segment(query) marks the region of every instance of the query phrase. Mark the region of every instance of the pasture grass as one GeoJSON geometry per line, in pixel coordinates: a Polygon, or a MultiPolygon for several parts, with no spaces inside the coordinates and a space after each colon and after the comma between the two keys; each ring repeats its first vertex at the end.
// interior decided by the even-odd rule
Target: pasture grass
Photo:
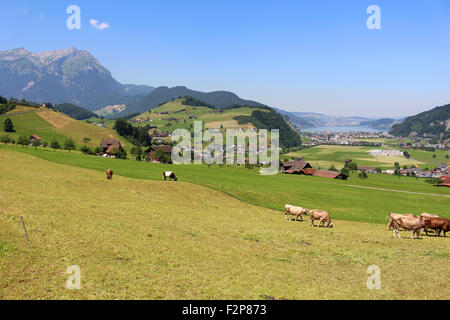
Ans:
{"type": "MultiPolygon", "coordinates": [[[[43,149],[25,149],[8,146],[5,150],[15,150],[54,162],[96,170],[104,174],[107,169],[113,169],[115,174],[132,178],[161,181],[163,170],[174,171],[180,181],[198,184],[232,195],[246,202],[263,207],[282,211],[287,203],[313,209],[321,209],[329,211],[333,218],[344,220],[383,223],[389,212],[420,214],[426,212],[449,217],[448,207],[450,192],[449,188],[435,187],[426,183],[423,179],[370,174],[368,179],[364,180],[359,179],[356,175],[352,175],[348,181],[337,180],[308,176],[302,176],[278,174],[274,176],[261,176],[257,168],[250,170],[243,167],[230,166],[180,165],[165,165],[124,160],[112,159],[84,155],[79,153],[55,152],[43,149]]],[[[0,151],[5,148],[0,146],[0,151]]]]}
{"type": "Polygon", "coordinates": [[[41,112],[28,112],[26,113],[0,117],[0,134],[6,134],[17,139],[20,136],[24,135],[28,137],[35,134],[41,137],[42,141],[49,143],[56,139],[62,146],[66,140],[70,138],[78,145],[86,145],[92,147],[100,146],[101,139],[118,138],[126,150],[130,151],[132,144],[116,134],[112,129],[104,128],[73,119],[61,113],[46,109],[37,109],[41,112]],[[13,121],[15,132],[5,133],[3,123],[6,118],[10,118],[13,121]],[[86,144],[83,139],[86,137],[90,139],[86,144]]]}
{"type": "Polygon", "coordinates": [[[309,148],[294,152],[282,155],[284,159],[296,158],[300,158],[304,157],[313,167],[319,167],[322,169],[327,169],[332,165],[338,168],[343,168],[346,159],[351,159],[359,165],[366,166],[379,167],[385,169],[394,167],[395,162],[398,162],[401,166],[426,165],[425,161],[416,158],[408,159],[404,157],[392,156],[374,156],[370,155],[370,150],[381,149],[385,149],[383,148],[352,146],[320,145],[315,147],[309,148]]]}
{"type": "Polygon", "coordinates": [[[217,191],[186,182],[146,181],[117,176],[111,181],[106,180],[103,172],[54,163],[27,154],[1,149],[0,161],[9,165],[0,167],[0,291],[0,299],[263,299],[269,296],[282,299],[448,299],[450,292],[445,276],[448,272],[449,238],[425,237],[421,240],[410,240],[410,232],[403,232],[404,239],[394,239],[383,225],[335,220],[335,229],[309,227],[308,222],[288,222],[280,212],[247,204],[217,191]],[[69,290],[65,288],[67,266],[78,265],[81,269],[82,290],[69,290]],[[371,264],[381,268],[381,290],[368,290],[366,286],[368,275],[366,271],[371,264]],[[31,243],[30,250],[26,247],[19,215],[24,216],[31,243]]]}

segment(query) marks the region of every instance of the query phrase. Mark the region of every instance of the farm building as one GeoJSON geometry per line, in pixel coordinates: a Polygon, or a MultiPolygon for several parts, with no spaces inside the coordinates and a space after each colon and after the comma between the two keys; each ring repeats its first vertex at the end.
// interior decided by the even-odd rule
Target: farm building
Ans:
{"type": "Polygon", "coordinates": [[[114,151],[118,151],[123,149],[119,140],[115,139],[102,139],[101,142],[102,154],[105,155],[111,155],[114,151]]]}
{"type": "Polygon", "coordinates": [[[302,170],[301,174],[314,176],[317,177],[328,178],[332,179],[347,180],[348,176],[339,172],[330,171],[322,170],[317,170],[312,168],[308,168],[302,170]]]}
{"type": "Polygon", "coordinates": [[[312,167],[308,162],[297,160],[293,160],[291,161],[286,161],[281,163],[281,165],[283,173],[288,174],[302,174],[302,170],[305,169],[312,168],[312,167]]]}
{"type": "Polygon", "coordinates": [[[363,171],[369,173],[377,173],[377,169],[374,167],[362,166],[358,166],[358,171],[363,171]]]}
{"type": "Polygon", "coordinates": [[[33,135],[29,137],[30,141],[40,141],[41,139],[42,138],[37,135],[33,135]]]}
{"type": "Polygon", "coordinates": [[[444,176],[440,178],[444,181],[443,182],[442,186],[450,187],[450,176],[444,176]]]}
{"type": "Polygon", "coordinates": [[[156,145],[151,147],[145,151],[146,158],[148,161],[155,162],[160,162],[160,159],[157,158],[157,152],[160,150],[170,157],[168,158],[171,159],[172,147],[168,145],[156,145]]]}

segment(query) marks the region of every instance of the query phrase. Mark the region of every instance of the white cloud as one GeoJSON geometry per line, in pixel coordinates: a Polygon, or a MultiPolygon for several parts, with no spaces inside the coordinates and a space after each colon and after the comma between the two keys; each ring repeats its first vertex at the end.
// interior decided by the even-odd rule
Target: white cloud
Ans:
{"type": "Polygon", "coordinates": [[[101,24],[98,20],[94,19],[90,19],[92,20],[89,20],[90,24],[95,28],[99,30],[104,30],[110,28],[110,25],[106,22],[101,22],[101,24]]]}

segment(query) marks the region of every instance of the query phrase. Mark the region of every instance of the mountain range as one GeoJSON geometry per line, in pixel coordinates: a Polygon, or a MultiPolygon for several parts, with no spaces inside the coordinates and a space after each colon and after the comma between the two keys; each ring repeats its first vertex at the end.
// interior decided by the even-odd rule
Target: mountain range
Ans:
{"type": "MultiPolygon", "coordinates": [[[[67,103],[82,107],[106,117],[116,117],[145,112],[169,101],[182,97],[189,96],[220,108],[232,105],[263,106],[260,102],[243,99],[231,92],[225,91],[204,92],[192,90],[183,86],[154,88],[150,86],[131,84],[122,84],[114,79],[110,71],[106,68],[89,52],[74,48],[37,53],[30,52],[23,48],[6,51],[0,51],[0,95],[7,97],[13,97],[41,103],[50,102],[55,105],[67,103]]],[[[277,112],[288,118],[292,123],[301,128],[320,126],[343,126],[366,125],[381,128],[375,119],[356,117],[334,117],[316,113],[292,112],[276,109],[277,112]]],[[[381,125],[389,127],[389,123],[393,124],[396,120],[390,119],[383,119],[381,125]]]]}
{"type": "Polygon", "coordinates": [[[151,92],[154,88],[145,86],[129,85],[123,85],[113,78],[110,71],[100,64],[89,52],[80,50],[73,47],[69,49],[37,53],[30,52],[23,48],[6,51],[0,51],[0,94],[7,97],[12,97],[29,100],[41,103],[46,102],[52,102],[53,104],[70,103],[81,106],[89,110],[93,110],[103,105],[129,102],[130,98],[136,95],[145,95],[151,92]]]}

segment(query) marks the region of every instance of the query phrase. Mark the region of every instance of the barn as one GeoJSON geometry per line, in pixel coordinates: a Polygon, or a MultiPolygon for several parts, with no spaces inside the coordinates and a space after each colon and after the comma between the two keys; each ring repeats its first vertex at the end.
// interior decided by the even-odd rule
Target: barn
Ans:
{"type": "Polygon", "coordinates": [[[312,166],[307,162],[299,160],[293,160],[291,161],[286,161],[281,163],[281,169],[283,173],[288,174],[302,174],[302,170],[310,168],[312,168],[312,166]]]}
{"type": "Polygon", "coordinates": [[[119,140],[115,139],[102,139],[101,142],[102,154],[105,155],[112,155],[110,154],[114,152],[112,151],[118,151],[123,150],[122,146],[119,140]]]}
{"type": "Polygon", "coordinates": [[[442,186],[449,187],[450,187],[450,176],[443,176],[440,178],[444,181],[443,182],[442,186]]]}
{"type": "Polygon", "coordinates": [[[325,178],[343,180],[347,180],[348,176],[339,172],[330,171],[324,170],[318,170],[311,168],[307,168],[302,170],[301,174],[325,178]]]}

